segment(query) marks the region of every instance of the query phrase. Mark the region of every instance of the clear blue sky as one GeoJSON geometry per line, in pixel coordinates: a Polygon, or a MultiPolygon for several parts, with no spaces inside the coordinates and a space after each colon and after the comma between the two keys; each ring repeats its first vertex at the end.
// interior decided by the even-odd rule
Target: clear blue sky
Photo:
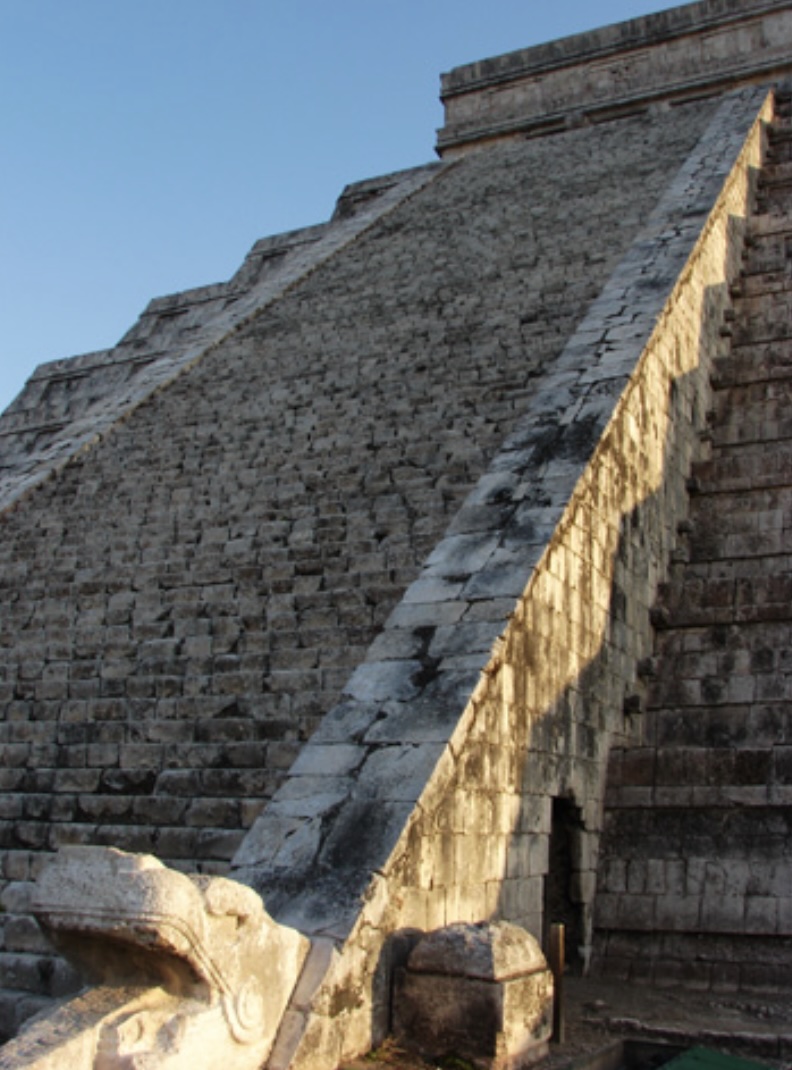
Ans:
{"type": "Polygon", "coordinates": [[[37,363],[114,345],[151,297],[228,278],[257,237],[325,220],[345,183],[430,161],[442,113],[438,98],[440,73],[461,64],[674,6],[661,0],[277,0],[0,0],[0,410],[6,407],[37,363]]]}

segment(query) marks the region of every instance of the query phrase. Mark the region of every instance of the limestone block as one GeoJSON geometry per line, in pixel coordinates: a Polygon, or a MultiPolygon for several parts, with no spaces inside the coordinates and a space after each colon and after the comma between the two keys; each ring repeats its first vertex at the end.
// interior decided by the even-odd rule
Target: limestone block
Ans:
{"type": "Polygon", "coordinates": [[[399,1042],[433,1060],[453,1055],[487,1068],[518,1067],[544,1057],[552,1029],[553,979],[537,943],[525,930],[508,922],[452,925],[423,937],[411,952],[406,968],[397,974],[394,1008],[394,1029],[399,1042]]]}

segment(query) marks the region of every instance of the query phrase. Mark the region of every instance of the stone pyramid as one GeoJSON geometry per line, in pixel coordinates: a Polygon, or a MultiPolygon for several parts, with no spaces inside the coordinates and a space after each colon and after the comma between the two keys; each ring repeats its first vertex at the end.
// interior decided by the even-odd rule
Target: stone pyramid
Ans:
{"type": "Polygon", "coordinates": [[[228,877],[260,893],[271,916],[312,940],[306,966],[268,1065],[332,1068],[388,1032],[391,973],[408,933],[501,917],[542,938],[549,920],[568,924],[570,968],[673,983],[697,960],[696,983],[737,988],[792,982],[789,689],[789,265],[788,75],[792,72],[792,13],[782,0],[704,1],[457,69],[442,77],[446,122],[438,137],[439,162],[348,186],[328,223],[258,241],[230,281],[154,300],[114,349],[42,365],[0,420],[0,743],[1,1031],[7,1035],[78,982],[32,918],[33,884],[56,849],[97,844],[150,855],[185,873],[228,877]]]}

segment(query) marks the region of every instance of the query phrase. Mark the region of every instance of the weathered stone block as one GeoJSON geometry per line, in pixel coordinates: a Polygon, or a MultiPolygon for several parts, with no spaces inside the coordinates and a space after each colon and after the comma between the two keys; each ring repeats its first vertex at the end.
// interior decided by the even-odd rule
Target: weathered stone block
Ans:
{"type": "Polygon", "coordinates": [[[469,1060],[482,1067],[516,1067],[542,1058],[552,1029],[553,980],[534,938],[515,925],[499,922],[479,925],[456,925],[425,936],[410,954],[406,968],[398,972],[394,1003],[394,1030],[400,1042],[434,1060],[452,1055],[469,1060]]]}

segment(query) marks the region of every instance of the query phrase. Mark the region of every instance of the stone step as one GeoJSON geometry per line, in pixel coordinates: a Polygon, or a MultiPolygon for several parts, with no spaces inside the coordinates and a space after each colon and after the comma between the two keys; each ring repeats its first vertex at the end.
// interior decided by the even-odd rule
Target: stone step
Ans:
{"type": "MultiPolygon", "coordinates": [[[[669,919],[670,923],[658,931],[646,930],[635,932],[619,931],[620,914],[629,927],[631,908],[623,895],[608,895],[613,907],[606,912],[598,906],[596,924],[610,928],[597,949],[595,963],[597,974],[614,981],[634,983],[643,988],[650,985],[672,991],[691,989],[711,992],[727,999],[744,990],[759,992],[755,1006],[764,1008],[762,992],[772,989],[787,992],[792,984],[792,972],[787,965],[792,949],[792,938],[676,931],[692,918],[694,930],[697,914],[676,897],[660,916],[669,919]]],[[[757,1059],[769,1059],[777,1049],[775,1040],[767,1044],[764,1034],[760,1034],[753,1052],[757,1059]]],[[[756,1034],[743,1033],[746,1040],[756,1034]]]]}
{"type": "MultiPolygon", "coordinates": [[[[654,799],[651,804],[609,809],[604,830],[609,841],[624,846],[621,855],[611,856],[598,876],[597,924],[612,930],[624,930],[629,943],[641,931],[674,934],[675,930],[693,928],[696,942],[689,950],[690,963],[702,957],[707,933],[721,941],[730,933],[739,941],[754,933],[773,949],[772,959],[782,972],[774,977],[770,961],[763,982],[792,981],[789,958],[792,929],[792,897],[785,860],[792,824],[792,808],[788,804],[700,806],[658,805],[654,799]]],[[[732,948],[719,954],[721,978],[724,962],[759,962],[763,957],[758,948],[747,955],[732,948]]]]}
{"type": "Polygon", "coordinates": [[[696,784],[610,785],[606,794],[608,813],[612,814],[649,809],[667,810],[709,808],[727,811],[733,807],[748,810],[787,804],[792,800],[792,793],[782,785],[742,784],[725,783],[712,785],[696,784]]]}
{"type": "Polygon", "coordinates": [[[764,215],[750,214],[746,224],[746,235],[747,245],[749,249],[757,242],[778,233],[788,233],[792,228],[792,205],[786,212],[773,215],[764,215]]]}
{"type": "MultiPolygon", "coordinates": [[[[780,747],[751,747],[674,745],[666,748],[643,747],[627,748],[611,753],[608,773],[610,793],[609,806],[629,805],[630,792],[617,792],[619,788],[697,789],[698,795],[688,790],[689,805],[724,805],[720,800],[750,801],[749,805],[767,805],[771,787],[788,785],[792,771],[792,746],[780,747]],[[760,791],[738,791],[729,796],[722,789],[760,788],[760,791]]],[[[691,716],[690,710],[681,709],[677,714],[677,720],[682,721],[691,716]]],[[[667,800],[662,805],[670,805],[670,793],[661,791],[660,796],[667,800]]],[[[643,796],[633,791],[635,801],[643,796]]]]}
{"type": "Polygon", "coordinates": [[[689,519],[680,527],[667,583],[660,585],[652,613],[656,651],[641,673],[645,686],[642,746],[612,751],[609,768],[601,869],[598,878],[595,926],[608,934],[600,945],[604,972],[627,977],[676,978],[680,983],[746,985],[792,981],[792,893],[786,861],[792,828],[792,391],[792,94],[777,95],[779,115],[770,130],[768,162],[759,181],[756,212],[750,219],[741,277],[731,288],[733,310],[725,316],[723,334],[731,337],[730,355],[717,359],[712,370],[713,401],[704,438],[710,454],[691,466],[689,519]],[[748,962],[763,965],[752,974],[742,968],[748,962]]]}
{"type": "Polygon", "coordinates": [[[782,159],[774,150],[771,142],[771,149],[760,173],[757,184],[757,193],[766,194],[776,190],[782,193],[788,192],[792,178],[792,160],[782,159]]]}
{"type": "Polygon", "coordinates": [[[743,285],[752,276],[764,274],[780,274],[784,276],[788,269],[787,265],[792,257],[792,213],[784,215],[778,214],[752,215],[746,239],[746,245],[743,257],[743,285]]]}
{"type": "Polygon", "coordinates": [[[755,240],[753,246],[744,258],[743,270],[739,281],[730,287],[730,296],[734,304],[733,312],[736,319],[744,302],[749,309],[753,303],[788,292],[790,285],[790,262],[792,262],[792,217],[789,229],[768,234],[755,240]]]}
{"type": "MultiPolygon", "coordinates": [[[[751,672],[789,672],[792,668],[792,649],[787,642],[789,635],[787,621],[751,625],[732,621],[726,625],[704,625],[680,629],[666,628],[658,633],[654,658],[645,662],[645,669],[651,682],[656,676],[664,658],[671,662],[687,654],[708,658],[715,654],[724,654],[733,659],[733,666],[740,670],[749,668],[751,672]]],[[[719,668],[726,669],[730,662],[720,661],[719,668]]],[[[786,565],[778,563],[779,570],[786,565]]],[[[784,561],[789,566],[788,556],[784,561]]]]}
{"type": "Polygon", "coordinates": [[[785,212],[792,184],[792,160],[783,159],[774,154],[764,166],[757,185],[755,210],[758,214],[785,212]]]}
{"type": "Polygon", "coordinates": [[[780,288],[754,297],[744,296],[737,304],[732,332],[734,346],[753,345],[775,340],[792,338],[792,288],[780,288]]]}
{"type": "MultiPolygon", "coordinates": [[[[714,519],[708,531],[703,524],[690,541],[690,556],[693,561],[718,561],[731,559],[740,560],[762,557],[767,558],[783,556],[788,551],[790,542],[788,529],[778,528],[771,531],[757,531],[735,532],[724,530],[714,519]]],[[[752,619],[746,607],[740,620],[752,619]]]]}
{"type": "MultiPolygon", "coordinates": [[[[709,627],[729,627],[735,624],[764,626],[774,623],[782,623],[787,626],[792,618],[788,599],[791,585],[788,577],[776,577],[762,584],[757,581],[745,584],[746,590],[740,585],[721,585],[713,583],[691,593],[689,602],[683,593],[652,608],[652,620],[658,630],[670,629],[674,630],[709,627]]],[[[666,672],[665,666],[660,673],[666,672]]]]}
{"type": "MultiPolygon", "coordinates": [[[[705,560],[705,534],[713,529],[741,535],[764,534],[771,532],[790,532],[792,528],[792,492],[788,487],[778,488],[758,488],[738,493],[716,493],[697,500],[691,514],[692,530],[687,539],[691,552],[691,558],[698,561],[705,560]]],[[[792,548],[791,544],[783,551],[785,564],[788,564],[788,551],[792,548]]],[[[760,567],[767,568],[767,562],[762,560],[760,567]]]]}
{"type": "Polygon", "coordinates": [[[792,712],[788,703],[781,700],[768,700],[763,702],[709,705],[692,710],[686,707],[659,707],[647,712],[647,744],[671,748],[675,746],[726,748],[750,750],[792,745],[792,712]]]}
{"type": "MultiPolygon", "coordinates": [[[[690,544],[699,539],[704,543],[709,529],[718,527],[728,522],[726,514],[716,512],[716,500],[714,496],[706,502],[703,519],[698,519],[681,541],[688,545],[688,553],[691,558],[694,550],[698,553],[695,558],[683,561],[680,554],[671,567],[668,580],[658,586],[656,608],[664,603],[665,592],[699,583],[729,583],[740,584],[745,588],[744,599],[748,597],[748,587],[772,574],[778,576],[792,569],[792,553],[787,552],[772,556],[750,557],[732,560],[708,559],[703,556],[704,546],[691,549],[690,544]]],[[[661,621],[659,626],[665,637],[669,624],[661,621]]],[[[692,587],[688,597],[693,598],[692,587]]]]}
{"type": "MultiPolygon", "coordinates": [[[[751,300],[771,294],[785,291],[789,284],[789,277],[784,267],[777,270],[767,271],[761,271],[751,274],[743,273],[738,283],[731,286],[730,295],[735,303],[735,308],[739,307],[740,300],[744,298],[751,300]]],[[[789,236],[792,241],[792,229],[790,229],[789,236]]]]}
{"type": "MultiPolygon", "coordinates": [[[[4,955],[3,990],[17,993],[20,998],[36,996],[58,996],[69,993],[77,979],[76,972],[63,960],[50,953],[44,954],[26,950],[4,955]]],[[[46,1006],[46,1002],[42,998],[39,1002],[39,1007],[46,1006]]]]}
{"type": "MultiPolygon", "coordinates": [[[[65,844],[90,842],[112,846],[123,840],[134,845],[130,849],[144,853],[155,853],[168,865],[182,868],[195,858],[195,852],[202,847],[212,847],[214,859],[230,859],[239,845],[242,835],[242,830],[207,826],[154,826],[148,823],[132,824],[118,819],[93,824],[81,819],[78,803],[74,808],[75,820],[50,820],[48,815],[36,820],[16,820],[12,829],[3,826],[3,850],[54,850],[65,844]]],[[[72,796],[65,799],[64,814],[71,804],[72,796]]],[[[189,792],[191,785],[184,777],[183,789],[189,792]]],[[[112,804],[112,799],[107,799],[108,809],[112,804]]]]}
{"type": "MultiPolygon", "coordinates": [[[[690,676],[676,675],[676,666],[674,675],[666,674],[653,686],[647,698],[646,707],[649,711],[664,709],[687,710],[689,716],[698,716],[698,711],[708,708],[721,706],[726,707],[771,702],[788,702],[792,696],[792,674],[782,672],[741,674],[734,672],[690,676]]],[[[684,670],[696,674],[702,671],[689,660],[683,663],[684,670]]],[[[674,749],[674,744],[666,744],[661,750],[674,749]]],[[[722,661],[728,665],[728,657],[723,657],[722,661]]]]}
{"type": "MultiPolygon", "coordinates": [[[[774,401],[770,400],[754,404],[743,418],[742,424],[737,418],[710,431],[710,439],[714,450],[719,448],[726,449],[736,446],[760,444],[769,449],[792,440],[792,414],[788,409],[786,399],[782,397],[774,401]]],[[[777,380],[773,382],[782,382],[786,380],[777,380]]]]}
{"type": "Polygon", "coordinates": [[[721,449],[725,450],[744,445],[763,444],[768,451],[783,445],[792,438],[792,415],[785,411],[785,403],[783,399],[772,408],[768,403],[757,404],[746,414],[742,425],[736,420],[732,423],[714,429],[706,434],[711,442],[713,450],[721,449]]]}
{"type": "Polygon", "coordinates": [[[730,546],[742,535],[744,545],[765,547],[770,537],[767,532],[744,525],[745,530],[741,532],[738,524],[729,525],[727,517],[722,515],[707,516],[706,522],[699,523],[689,538],[691,563],[674,567],[677,575],[659,586],[652,616],[656,630],[718,624],[739,624],[792,619],[792,576],[789,553],[749,555],[741,560],[719,555],[725,544],[730,546]]]}
{"type": "MultiPolygon", "coordinates": [[[[781,878],[784,866],[757,867],[758,859],[784,859],[792,833],[792,805],[749,808],[709,806],[698,808],[691,812],[684,808],[638,807],[611,812],[607,820],[611,834],[628,843],[634,860],[703,860],[702,872],[709,863],[722,867],[722,877],[733,883],[733,894],[756,894],[763,886],[766,895],[781,878]],[[757,889],[752,893],[748,891],[749,887],[757,889]]],[[[787,885],[776,889],[774,894],[792,902],[792,888],[787,885]]],[[[710,883],[709,890],[717,895],[718,889],[710,883]]]]}
{"type": "Polygon", "coordinates": [[[714,449],[729,449],[737,446],[763,443],[768,450],[786,443],[792,438],[792,414],[788,410],[786,400],[782,398],[773,403],[765,402],[756,404],[745,414],[742,424],[736,417],[728,423],[712,429],[708,436],[714,449]]]}
{"type": "Polygon", "coordinates": [[[692,477],[702,495],[717,491],[729,492],[749,490],[762,487],[787,487],[792,473],[792,442],[770,443],[760,442],[743,443],[737,448],[732,447],[727,451],[714,451],[711,457],[693,464],[692,477]]]}
{"type": "Polygon", "coordinates": [[[717,403],[719,393],[735,386],[745,386],[749,384],[786,379],[792,375],[792,339],[783,339],[742,347],[733,347],[729,356],[715,359],[711,384],[716,392],[715,398],[717,403]]]}
{"type": "Polygon", "coordinates": [[[792,127],[789,123],[775,122],[769,127],[769,159],[776,163],[792,161],[792,127]]]}
{"type": "Polygon", "coordinates": [[[716,399],[715,420],[711,427],[709,435],[713,448],[735,447],[754,442],[780,443],[792,437],[792,411],[789,406],[792,395],[792,379],[778,377],[735,385],[727,392],[722,390],[716,399]]]}

